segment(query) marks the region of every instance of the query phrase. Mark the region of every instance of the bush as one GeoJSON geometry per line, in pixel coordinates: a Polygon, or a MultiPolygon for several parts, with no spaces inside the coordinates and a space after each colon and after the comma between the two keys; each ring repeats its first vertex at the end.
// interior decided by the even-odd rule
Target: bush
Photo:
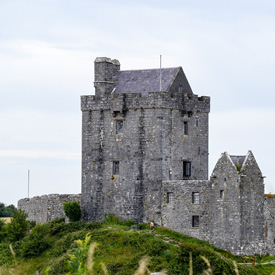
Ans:
{"type": "Polygon", "coordinates": [[[5,227],[8,240],[12,242],[18,241],[19,240],[23,238],[23,237],[27,235],[27,232],[29,228],[29,223],[26,219],[28,215],[22,210],[20,209],[18,210],[16,210],[10,223],[5,227]]]}
{"type": "Polygon", "coordinates": [[[49,229],[47,224],[43,225],[42,225],[37,224],[33,229],[31,233],[26,237],[22,243],[21,250],[23,258],[24,257],[28,257],[39,256],[39,255],[50,247],[50,243],[48,239],[46,237],[45,239],[47,232],[48,234],[49,229]]]}
{"type": "Polygon", "coordinates": [[[132,220],[128,219],[129,220],[121,220],[116,216],[115,215],[110,213],[111,214],[107,214],[109,215],[104,217],[105,222],[103,223],[108,224],[113,224],[129,226],[130,228],[130,226],[135,224],[132,220]]]}
{"type": "Polygon", "coordinates": [[[4,220],[0,219],[0,231],[2,231],[2,230],[5,225],[6,224],[4,220]]]}
{"type": "Polygon", "coordinates": [[[63,203],[63,205],[64,211],[67,217],[69,218],[70,222],[76,222],[80,220],[81,218],[81,209],[79,203],[75,201],[71,202],[67,202],[63,203]]]}

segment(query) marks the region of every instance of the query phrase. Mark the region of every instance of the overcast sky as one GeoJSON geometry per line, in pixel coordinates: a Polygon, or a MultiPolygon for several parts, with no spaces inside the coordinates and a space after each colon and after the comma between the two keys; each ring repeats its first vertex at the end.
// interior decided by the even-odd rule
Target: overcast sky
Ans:
{"type": "Polygon", "coordinates": [[[182,66],[194,93],[211,96],[210,131],[210,174],[222,151],[231,154],[245,155],[251,149],[266,179],[266,193],[275,192],[275,173],[274,164],[275,144],[274,140],[275,132],[275,77],[275,4],[274,0],[196,0],[164,1],[158,0],[118,1],[104,0],[0,0],[0,165],[0,179],[1,185],[0,202],[17,204],[18,199],[27,197],[28,170],[30,170],[30,196],[54,193],[79,193],[81,189],[81,123],[80,96],[94,94],[93,81],[93,61],[98,56],[105,56],[120,60],[122,70],[130,69],[155,68],[159,67],[159,54],[163,56],[162,61],[163,67],[173,67],[182,66]]]}

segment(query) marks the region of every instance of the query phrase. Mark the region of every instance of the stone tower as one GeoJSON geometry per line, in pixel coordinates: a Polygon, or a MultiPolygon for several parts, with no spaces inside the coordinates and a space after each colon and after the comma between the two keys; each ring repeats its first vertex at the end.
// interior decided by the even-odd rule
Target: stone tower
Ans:
{"type": "Polygon", "coordinates": [[[164,181],[175,180],[208,180],[208,115],[210,108],[210,98],[194,95],[185,75],[181,67],[157,69],[121,71],[119,61],[103,57],[95,59],[95,96],[81,96],[82,122],[82,198],[81,202],[85,220],[102,221],[107,214],[111,213],[123,219],[131,219],[137,222],[143,222],[153,219],[159,223],[161,216],[162,185],[164,181]],[[160,89],[160,74],[161,78],[161,92],[160,89]]]}

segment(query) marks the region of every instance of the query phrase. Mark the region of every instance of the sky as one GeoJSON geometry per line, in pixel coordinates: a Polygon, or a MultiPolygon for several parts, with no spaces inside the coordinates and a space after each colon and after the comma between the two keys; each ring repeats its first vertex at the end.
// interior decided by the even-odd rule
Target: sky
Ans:
{"type": "Polygon", "coordinates": [[[275,193],[275,171],[273,161],[275,150],[274,138],[275,134],[275,77],[275,2],[271,0],[209,0],[181,1],[143,0],[136,1],[126,0],[0,0],[0,181],[1,187],[0,202],[17,205],[17,201],[28,196],[28,170],[30,171],[29,184],[29,197],[54,193],[81,193],[81,121],[80,96],[94,94],[94,75],[93,63],[96,57],[108,57],[120,60],[121,70],[159,68],[159,55],[162,55],[162,67],[173,67],[182,66],[194,93],[211,97],[211,106],[209,136],[209,175],[222,152],[226,151],[232,155],[246,155],[248,149],[252,151],[265,178],[265,193],[275,193]]]}

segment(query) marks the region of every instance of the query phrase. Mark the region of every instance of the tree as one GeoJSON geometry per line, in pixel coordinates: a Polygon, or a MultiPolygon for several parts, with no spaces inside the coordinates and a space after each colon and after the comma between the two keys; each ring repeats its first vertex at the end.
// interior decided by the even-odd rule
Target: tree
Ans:
{"type": "Polygon", "coordinates": [[[10,223],[8,224],[7,225],[7,236],[10,242],[11,241],[12,242],[17,241],[21,239],[25,236],[27,235],[27,231],[29,227],[29,223],[26,219],[28,215],[22,210],[20,209],[18,210],[16,210],[14,214],[10,223]]]}
{"type": "Polygon", "coordinates": [[[6,211],[7,217],[12,217],[16,211],[17,210],[15,206],[12,204],[7,206],[6,207],[6,211]]]}
{"type": "Polygon", "coordinates": [[[7,206],[6,207],[4,203],[0,203],[0,217],[10,217],[15,213],[16,209],[16,207],[12,204],[7,206]]]}
{"type": "Polygon", "coordinates": [[[69,218],[70,222],[75,222],[80,220],[81,218],[81,209],[79,203],[75,201],[71,202],[67,202],[63,203],[63,207],[64,209],[65,215],[69,218]]]}

